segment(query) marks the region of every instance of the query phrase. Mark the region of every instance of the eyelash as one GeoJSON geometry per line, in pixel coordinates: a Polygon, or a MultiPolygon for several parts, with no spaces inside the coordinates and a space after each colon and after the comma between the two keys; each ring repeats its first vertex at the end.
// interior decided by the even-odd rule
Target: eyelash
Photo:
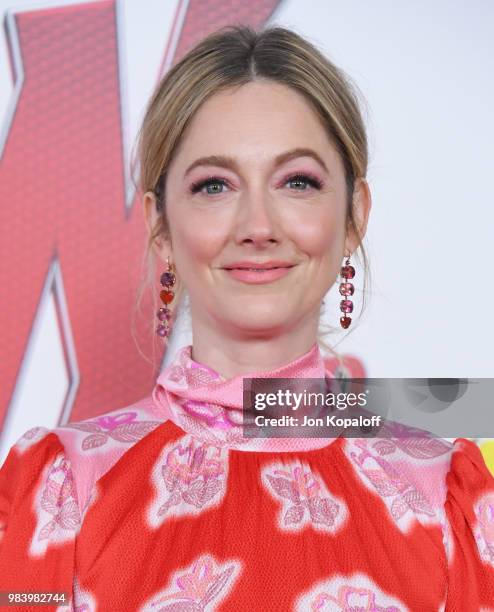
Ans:
{"type": "MultiPolygon", "coordinates": [[[[322,183],[318,178],[311,174],[305,173],[300,173],[296,174],[290,175],[282,181],[283,185],[290,181],[299,180],[303,180],[316,189],[320,190],[323,187],[322,183]]],[[[195,194],[201,190],[202,188],[211,184],[218,183],[227,187],[227,182],[221,178],[216,176],[212,176],[207,179],[198,181],[192,184],[190,188],[191,193],[195,194]]],[[[295,191],[299,191],[303,192],[304,190],[295,189],[295,191]]],[[[220,193],[215,194],[207,194],[210,195],[219,195],[220,193]]]]}

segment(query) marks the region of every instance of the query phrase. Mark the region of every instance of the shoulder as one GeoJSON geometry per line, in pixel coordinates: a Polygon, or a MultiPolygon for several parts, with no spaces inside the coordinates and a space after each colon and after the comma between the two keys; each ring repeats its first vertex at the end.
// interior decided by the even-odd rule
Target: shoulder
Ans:
{"type": "MultiPolygon", "coordinates": [[[[388,503],[394,516],[406,507],[400,502],[406,498],[407,504],[421,522],[440,522],[443,534],[443,542],[448,562],[459,564],[458,557],[460,553],[472,564],[484,564],[494,570],[494,477],[488,468],[477,444],[466,438],[456,438],[453,442],[433,436],[423,430],[422,435],[415,435],[385,438],[348,438],[345,442],[345,453],[362,480],[388,503]]],[[[494,574],[491,575],[489,586],[494,596],[494,574]]]]}
{"type": "Polygon", "coordinates": [[[447,494],[447,475],[450,470],[455,444],[445,439],[434,436],[425,432],[419,434],[419,430],[414,430],[415,434],[404,436],[402,431],[398,437],[347,438],[345,445],[345,453],[359,474],[367,480],[373,478],[378,493],[383,489],[387,496],[390,490],[395,490],[398,498],[405,490],[410,498],[416,499],[430,514],[441,515],[447,494]],[[394,484],[388,486],[388,481],[394,484]]]}
{"type": "Polygon", "coordinates": [[[119,461],[126,452],[165,421],[162,416],[158,414],[151,394],[127,406],[112,410],[86,420],[68,423],[52,430],[63,446],[66,456],[70,463],[74,475],[81,511],[85,509],[94,484],[119,461]]]}
{"type": "MultiPolygon", "coordinates": [[[[49,540],[57,539],[59,535],[56,522],[52,517],[59,511],[70,526],[67,532],[73,535],[79,521],[79,515],[77,503],[72,485],[72,477],[63,446],[56,434],[44,427],[34,427],[23,434],[11,448],[0,470],[0,553],[0,558],[6,559],[10,551],[12,560],[23,542],[28,555],[38,555],[43,553],[49,540]]],[[[5,569],[0,562],[0,574],[4,573],[5,569]]]]}
{"type": "Polygon", "coordinates": [[[465,438],[459,438],[455,441],[449,469],[446,478],[447,495],[445,502],[445,506],[451,521],[461,528],[466,524],[470,525],[478,538],[483,538],[490,555],[490,560],[494,568],[494,476],[490,471],[478,446],[475,442],[465,438]]]}
{"type": "Polygon", "coordinates": [[[453,602],[461,602],[460,609],[479,609],[481,605],[494,604],[494,477],[488,468],[477,444],[465,438],[456,438],[450,464],[446,479],[447,493],[445,503],[445,512],[447,519],[447,529],[445,535],[445,544],[449,565],[449,599],[453,602]]]}
{"type": "Polygon", "coordinates": [[[476,493],[481,489],[494,487],[494,477],[487,466],[479,446],[471,440],[466,438],[457,438],[454,443],[450,468],[447,478],[449,487],[456,490],[460,486],[467,492],[476,493]]]}
{"type": "Polygon", "coordinates": [[[158,414],[151,395],[124,407],[112,410],[89,419],[70,423],[51,429],[43,427],[35,427],[25,432],[12,447],[0,473],[0,498],[3,491],[10,491],[4,495],[11,498],[22,494],[21,490],[37,477],[42,473],[45,481],[49,474],[62,467],[65,474],[73,481],[79,512],[83,514],[88,504],[94,484],[108,471],[112,468],[127,451],[164,422],[163,416],[158,414]]]}

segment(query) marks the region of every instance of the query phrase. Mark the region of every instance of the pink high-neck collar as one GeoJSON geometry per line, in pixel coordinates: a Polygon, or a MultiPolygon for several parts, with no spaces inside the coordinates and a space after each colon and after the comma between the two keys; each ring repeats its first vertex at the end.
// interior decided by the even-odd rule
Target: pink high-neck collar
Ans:
{"type": "Polygon", "coordinates": [[[160,416],[171,420],[183,430],[208,443],[241,450],[267,451],[308,450],[326,446],[333,440],[326,438],[251,438],[242,436],[243,378],[333,378],[332,373],[327,370],[324,359],[316,342],[304,355],[269,371],[256,371],[226,379],[211,368],[192,359],[192,344],[179,349],[171,362],[158,376],[152,396],[160,416]]]}

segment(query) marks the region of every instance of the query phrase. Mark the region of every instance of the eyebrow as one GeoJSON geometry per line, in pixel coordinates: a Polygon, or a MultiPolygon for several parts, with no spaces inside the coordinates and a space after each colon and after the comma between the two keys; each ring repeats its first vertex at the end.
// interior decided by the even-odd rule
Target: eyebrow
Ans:
{"type": "MultiPolygon", "coordinates": [[[[184,179],[195,168],[199,166],[211,166],[209,165],[220,166],[238,172],[239,170],[239,164],[235,159],[229,156],[217,155],[212,155],[199,158],[192,163],[187,169],[184,174],[184,179]]],[[[322,166],[327,173],[329,172],[325,163],[319,155],[313,150],[309,148],[302,148],[298,147],[285,152],[275,157],[274,162],[274,169],[295,158],[304,156],[313,158],[322,166]]]]}

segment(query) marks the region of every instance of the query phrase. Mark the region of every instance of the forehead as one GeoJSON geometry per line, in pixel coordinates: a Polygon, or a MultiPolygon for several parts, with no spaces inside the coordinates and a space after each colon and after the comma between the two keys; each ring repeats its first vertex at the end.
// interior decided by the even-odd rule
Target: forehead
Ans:
{"type": "Polygon", "coordinates": [[[312,107],[304,95],[292,87],[270,79],[260,79],[238,86],[225,89],[209,97],[201,106],[196,115],[196,119],[207,118],[218,112],[227,112],[231,114],[242,113],[247,116],[253,115],[256,111],[271,116],[281,113],[290,112],[294,115],[305,115],[313,113],[312,107]]]}
{"type": "Polygon", "coordinates": [[[218,92],[206,100],[196,112],[183,135],[176,156],[178,164],[188,162],[191,158],[214,153],[238,156],[241,159],[275,156],[283,150],[298,147],[307,147],[316,148],[321,155],[326,155],[329,162],[333,161],[336,153],[329,140],[326,129],[320,118],[304,95],[290,87],[267,79],[263,79],[218,92]]]}

